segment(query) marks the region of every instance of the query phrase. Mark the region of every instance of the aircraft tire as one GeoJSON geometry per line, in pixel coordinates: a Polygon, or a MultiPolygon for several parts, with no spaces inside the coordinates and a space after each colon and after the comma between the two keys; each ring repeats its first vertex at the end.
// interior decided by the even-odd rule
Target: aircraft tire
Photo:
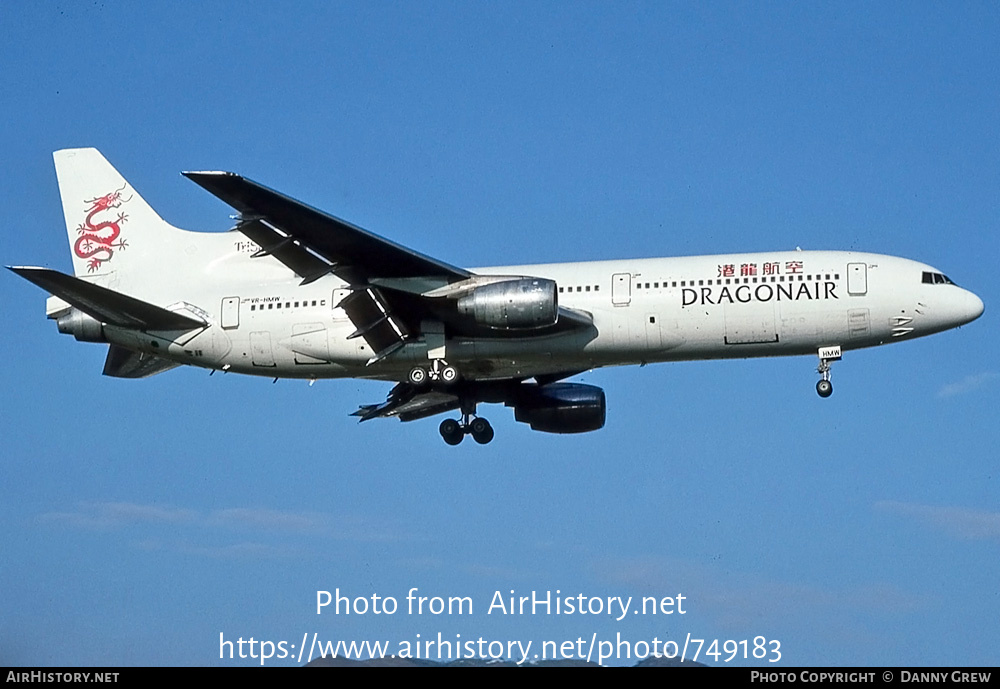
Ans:
{"type": "Polygon", "coordinates": [[[833,392],[833,387],[831,382],[827,380],[820,380],[817,384],[816,388],[817,392],[820,397],[825,398],[829,397],[833,392]]]}
{"type": "Polygon", "coordinates": [[[419,387],[425,385],[428,379],[428,373],[423,367],[417,366],[409,371],[408,378],[409,384],[419,387]]]}
{"type": "Polygon", "coordinates": [[[456,420],[452,419],[446,419],[439,425],[439,432],[446,443],[453,446],[457,445],[462,442],[464,435],[464,430],[456,420]]]}
{"type": "Polygon", "coordinates": [[[475,441],[480,444],[487,444],[493,440],[495,434],[493,428],[485,418],[480,417],[473,420],[470,424],[470,431],[475,441]]]}
{"type": "Polygon", "coordinates": [[[457,381],[459,377],[459,373],[456,367],[450,366],[446,366],[440,371],[441,380],[446,384],[451,384],[457,381]]]}

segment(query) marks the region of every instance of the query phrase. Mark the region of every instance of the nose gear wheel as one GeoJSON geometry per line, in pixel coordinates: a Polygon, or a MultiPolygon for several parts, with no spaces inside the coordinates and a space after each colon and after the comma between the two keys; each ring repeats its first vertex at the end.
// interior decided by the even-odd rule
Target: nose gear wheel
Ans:
{"type": "Polygon", "coordinates": [[[817,393],[821,398],[826,398],[832,395],[833,391],[833,387],[831,379],[831,362],[836,361],[841,359],[841,348],[837,346],[835,347],[825,347],[820,349],[818,353],[820,361],[817,371],[821,377],[816,386],[817,393]]]}

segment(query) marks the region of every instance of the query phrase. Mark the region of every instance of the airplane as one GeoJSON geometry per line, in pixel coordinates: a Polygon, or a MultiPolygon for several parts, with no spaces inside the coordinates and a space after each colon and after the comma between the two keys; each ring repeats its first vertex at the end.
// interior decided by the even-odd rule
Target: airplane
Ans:
{"type": "Polygon", "coordinates": [[[844,352],[932,334],[969,323],[983,314],[984,302],[933,267],[909,259],[850,251],[783,251],[465,269],[416,252],[231,172],[181,173],[237,210],[230,232],[189,232],[166,223],[95,148],[57,150],[54,159],[75,275],[38,267],[8,267],[51,294],[45,309],[60,331],[81,341],[109,344],[103,374],[123,378],[144,378],[184,364],[225,372],[310,380],[352,377],[395,382],[386,400],[354,411],[361,421],[394,417],[406,422],[456,410],[460,418],[445,418],[438,430],[446,443],[457,446],[467,434],[482,445],[494,439],[494,429],[477,411],[479,404],[500,403],[513,408],[515,419],[545,433],[574,433],[600,430],[606,422],[606,399],[602,388],[566,380],[597,367],[678,361],[801,355],[818,356],[818,395],[832,395],[831,366],[844,352]]]}

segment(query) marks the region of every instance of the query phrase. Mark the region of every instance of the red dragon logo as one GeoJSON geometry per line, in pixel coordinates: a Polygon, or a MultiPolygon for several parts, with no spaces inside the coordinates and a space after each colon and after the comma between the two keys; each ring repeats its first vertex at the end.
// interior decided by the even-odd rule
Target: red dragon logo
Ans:
{"type": "Polygon", "coordinates": [[[76,230],[81,235],[74,244],[74,251],[77,257],[88,259],[88,272],[93,272],[99,269],[102,264],[113,257],[115,249],[122,250],[128,246],[127,242],[119,237],[121,230],[120,225],[126,221],[128,216],[121,211],[115,220],[106,218],[96,222],[94,216],[101,212],[117,208],[131,200],[131,196],[125,199],[120,196],[125,186],[113,192],[84,202],[89,205],[86,218],[76,230]]]}

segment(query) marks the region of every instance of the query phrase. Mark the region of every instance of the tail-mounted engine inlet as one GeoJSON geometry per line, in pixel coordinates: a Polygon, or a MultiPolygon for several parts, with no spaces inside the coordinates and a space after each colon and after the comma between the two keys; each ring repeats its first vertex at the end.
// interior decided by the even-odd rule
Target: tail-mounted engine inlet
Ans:
{"type": "Polygon", "coordinates": [[[103,323],[75,308],[71,308],[70,310],[57,318],[57,326],[60,333],[73,335],[78,341],[103,343],[108,341],[104,335],[103,323]]]}

